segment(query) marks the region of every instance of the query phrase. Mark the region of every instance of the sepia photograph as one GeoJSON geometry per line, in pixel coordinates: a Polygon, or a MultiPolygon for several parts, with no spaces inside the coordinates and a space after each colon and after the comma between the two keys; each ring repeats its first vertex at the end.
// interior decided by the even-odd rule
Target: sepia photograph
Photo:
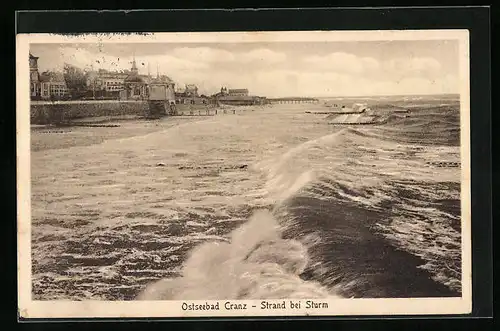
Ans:
{"type": "Polygon", "coordinates": [[[20,316],[28,318],[99,317],[149,317],[446,314],[468,313],[471,309],[469,105],[468,31],[462,30],[384,31],[234,32],[57,35],[53,34],[24,34],[17,38],[18,239],[20,316]]]}

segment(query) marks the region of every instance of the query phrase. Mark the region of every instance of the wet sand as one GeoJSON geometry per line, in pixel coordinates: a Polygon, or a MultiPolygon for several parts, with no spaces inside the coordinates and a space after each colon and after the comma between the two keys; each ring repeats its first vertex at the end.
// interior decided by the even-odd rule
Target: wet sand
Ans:
{"type": "Polygon", "coordinates": [[[205,120],[207,117],[167,117],[157,120],[147,120],[130,117],[122,118],[107,118],[99,119],[93,118],[82,119],[74,122],[75,126],[63,126],[37,125],[31,127],[31,152],[55,149],[60,149],[78,146],[88,146],[98,144],[108,140],[125,138],[143,135],[159,131],[185,123],[205,120]],[[82,123],[92,123],[94,126],[81,126],[82,123]]]}

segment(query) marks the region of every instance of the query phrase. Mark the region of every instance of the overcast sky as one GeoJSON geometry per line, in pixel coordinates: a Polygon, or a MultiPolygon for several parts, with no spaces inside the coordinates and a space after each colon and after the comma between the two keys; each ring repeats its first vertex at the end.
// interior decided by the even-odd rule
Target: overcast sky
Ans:
{"type": "Polygon", "coordinates": [[[84,68],[101,68],[114,70],[130,69],[134,52],[140,73],[147,74],[149,62],[151,74],[155,75],[158,67],[161,74],[169,75],[180,86],[191,83],[198,84],[201,93],[214,93],[224,86],[231,88],[248,88],[251,94],[271,97],[282,96],[348,96],[459,93],[458,41],[384,41],[378,42],[367,41],[363,42],[309,42],[237,43],[193,43],[109,44],[31,44],[30,52],[39,58],[39,71],[60,70],[65,62],[84,68]]]}

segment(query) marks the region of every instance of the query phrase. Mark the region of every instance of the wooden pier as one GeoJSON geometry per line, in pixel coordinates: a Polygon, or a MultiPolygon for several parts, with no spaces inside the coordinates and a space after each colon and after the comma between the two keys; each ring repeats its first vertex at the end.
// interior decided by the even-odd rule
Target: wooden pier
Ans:
{"type": "Polygon", "coordinates": [[[319,99],[314,98],[302,97],[289,97],[285,98],[267,98],[267,102],[271,104],[293,104],[312,103],[318,103],[319,99]]]}
{"type": "Polygon", "coordinates": [[[237,106],[233,107],[224,108],[207,106],[201,107],[178,107],[175,112],[171,116],[211,116],[231,114],[235,115],[243,112],[250,111],[249,109],[237,106]]]}

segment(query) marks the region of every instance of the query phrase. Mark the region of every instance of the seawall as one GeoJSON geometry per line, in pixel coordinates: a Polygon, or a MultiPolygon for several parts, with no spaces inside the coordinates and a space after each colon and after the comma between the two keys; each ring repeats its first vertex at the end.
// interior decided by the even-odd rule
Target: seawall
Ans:
{"type": "Polygon", "coordinates": [[[90,101],[58,101],[54,102],[38,101],[31,101],[30,108],[30,116],[31,124],[44,124],[65,122],[80,118],[106,116],[112,116],[135,115],[142,116],[148,109],[148,103],[143,101],[118,101],[114,100],[90,101]]]}

